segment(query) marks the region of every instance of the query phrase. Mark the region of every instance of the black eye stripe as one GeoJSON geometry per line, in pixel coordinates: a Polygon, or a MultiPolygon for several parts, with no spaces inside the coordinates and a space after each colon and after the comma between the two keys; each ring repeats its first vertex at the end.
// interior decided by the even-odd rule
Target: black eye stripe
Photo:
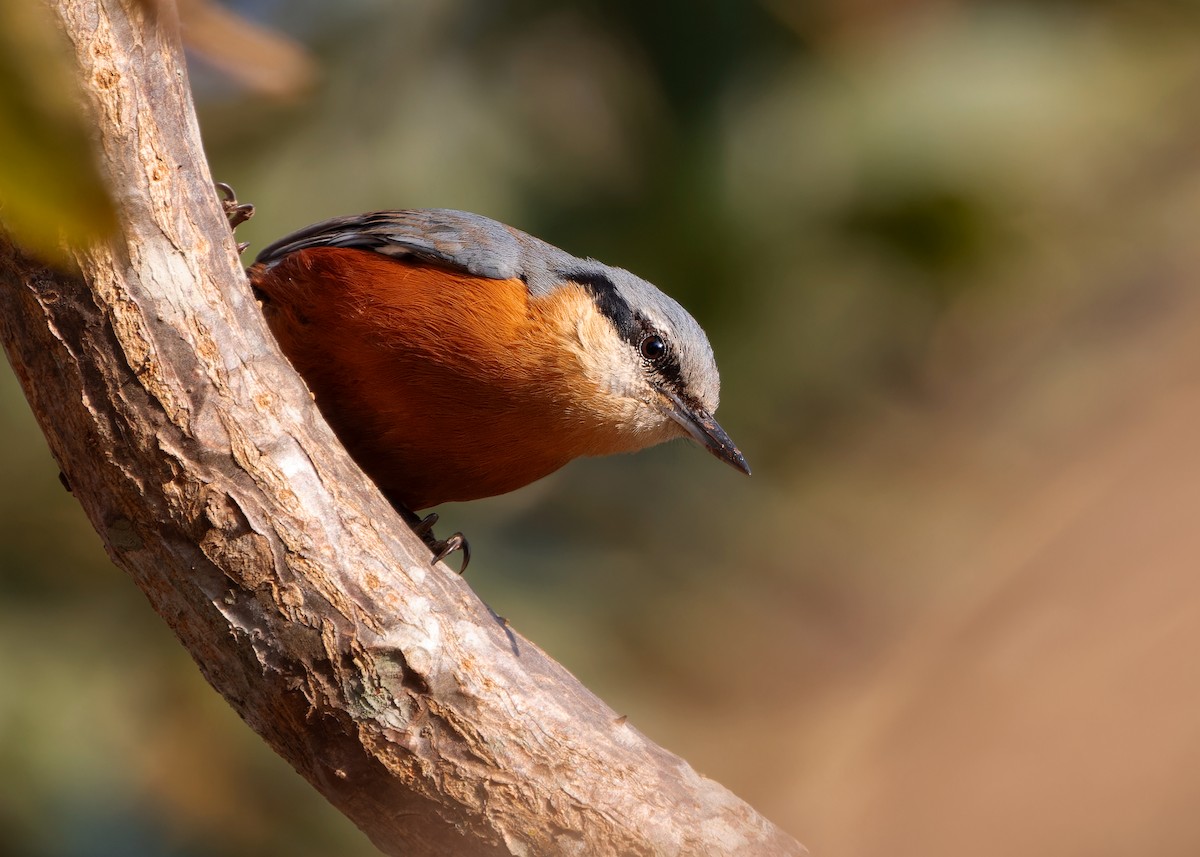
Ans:
{"type": "Polygon", "coordinates": [[[637,350],[642,359],[646,361],[648,369],[663,382],[681,392],[685,389],[679,357],[669,338],[661,332],[646,318],[639,313],[635,313],[610,278],[601,270],[567,270],[558,273],[563,280],[579,284],[588,290],[600,312],[610,320],[619,336],[637,350]],[[656,358],[649,358],[642,351],[642,343],[652,336],[658,337],[663,342],[663,353],[656,358]]]}
{"type": "Polygon", "coordinates": [[[563,279],[579,284],[589,291],[599,311],[610,319],[618,333],[625,340],[635,344],[642,330],[629,305],[613,283],[605,274],[599,271],[568,271],[561,274],[563,279]]]}

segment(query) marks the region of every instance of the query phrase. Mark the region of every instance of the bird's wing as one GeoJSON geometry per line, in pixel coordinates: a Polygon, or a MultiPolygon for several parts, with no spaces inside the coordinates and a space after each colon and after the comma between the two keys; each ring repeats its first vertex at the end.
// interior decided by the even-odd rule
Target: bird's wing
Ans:
{"type": "Polygon", "coordinates": [[[413,257],[491,279],[523,277],[532,244],[543,245],[540,241],[491,219],[470,213],[443,209],[382,211],[331,219],[306,227],[275,242],[260,252],[255,262],[270,267],[292,253],[302,250],[323,247],[360,249],[398,258],[413,257]]]}

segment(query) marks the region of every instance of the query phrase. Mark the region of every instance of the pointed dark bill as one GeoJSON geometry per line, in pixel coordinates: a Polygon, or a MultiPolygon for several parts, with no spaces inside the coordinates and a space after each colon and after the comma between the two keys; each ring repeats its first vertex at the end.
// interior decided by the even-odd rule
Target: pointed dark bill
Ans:
{"type": "Polygon", "coordinates": [[[749,476],[751,471],[744,457],[712,415],[697,406],[690,406],[674,391],[666,390],[665,393],[670,403],[667,409],[668,414],[687,431],[692,438],[716,457],[749,476]]]}

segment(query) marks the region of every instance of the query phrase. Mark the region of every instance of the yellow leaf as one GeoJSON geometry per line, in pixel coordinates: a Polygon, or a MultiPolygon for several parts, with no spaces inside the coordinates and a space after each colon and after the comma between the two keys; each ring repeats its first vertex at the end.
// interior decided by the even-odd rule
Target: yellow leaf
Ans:
{"type": "Polygon", "coordinates": [[[39,1],[0,2],[0,221],[22,247],[51,261],[62,258],[64,244],[81,244],[108,235],[117,223],[113,204],[99,172],[87,119],[68,48],[54,24],[50,11],[39,1]]]}

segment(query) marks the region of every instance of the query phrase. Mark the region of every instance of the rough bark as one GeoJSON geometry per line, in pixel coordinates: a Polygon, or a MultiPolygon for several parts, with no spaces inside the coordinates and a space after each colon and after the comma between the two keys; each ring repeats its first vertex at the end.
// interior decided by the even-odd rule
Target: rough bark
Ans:
{"type": "Polygon", "coordinates": [[[805,850],[732,794],[648,740],[482,604],[464,581],[444,566],[429,567],[428,553],[346,455],[315,409],[303,384],[277,351],[247,288],[204,161],[176,30],[168,8],[153,20],[136,0],[53,3],[71,43],[96,121],[101,160],[120,208],[123,231],[109,244],[76,252],[80,273],[66,275],[40,266],[0,239],[0,336],[57,460],[115,563],[127,570],[194,657],[207,679],[266,741],[389,855],[617,854],[801,854],[805,850]]]}

